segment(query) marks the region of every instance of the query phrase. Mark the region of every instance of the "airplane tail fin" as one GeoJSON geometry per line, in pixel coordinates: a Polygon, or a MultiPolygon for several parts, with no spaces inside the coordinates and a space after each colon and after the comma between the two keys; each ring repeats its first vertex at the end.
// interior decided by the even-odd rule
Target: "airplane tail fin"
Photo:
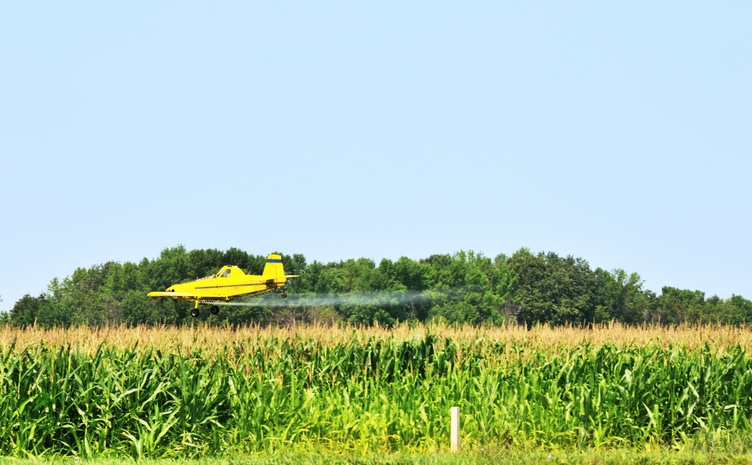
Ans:
{"type": "Polygon", "coordinates": [[[286,283],[287,278],[294,277],[298,277],[291,275],[285,275],[285,273],[282,261],[282,256],[278,254],[271,254],[267,256],[265,267],[261,278],[266,281],[273,279],[276,284],[281,286],[286,283]]]}

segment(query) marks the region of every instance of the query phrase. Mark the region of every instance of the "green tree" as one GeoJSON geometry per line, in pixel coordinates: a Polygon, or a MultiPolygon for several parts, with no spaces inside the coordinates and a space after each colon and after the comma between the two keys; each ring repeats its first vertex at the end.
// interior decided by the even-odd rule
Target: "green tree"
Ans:
{"type": "Polygon", "coordinates": [[[11,310],[9,317],[10,321],[14,326],[25,327],[37,325],[42,327],[49,328],[58,326],[63,327],[68,327],[71,323],[70,315],[66,313],[46,294],[42,294],[35,298],[27,294],[22,297],[14,306],[11,310]]]}
{"type": "Polygon", "coordinates": [[[752,302],[734,294],[730,299],[724,300],[715,295],[706,299],[702,307],[702,323],[720,323],[734,325],[744,325],[752,323],[752,302]]]}
{"type": "Polygon", "coordinates": [[[649,301],[642,288],[643,282],[637,273],[627,274],[623,269],[615,269],[611,273],[599,268],[594,271],[594,278],[596,283],[595,298],[595,321],[604,321],[613,320],[627,324],[637,324],[642,322],[649,308],[649,301]]]}
{"type": "Polygon", "coordinates": [[[494,260],[473,251],[460,251],[451,256],[447,255],[434,255],[421,263],[426,271],[422,273],[421,284],[430,290],[426,294],[431,305],[427,315],[431,318],[437,318],[452,322],[478,324],[500,324],[510,313],[507,306],[515,281],[513,274],[507,265],[505,256],[499,256],[494,260]]]}
{"type": "Polygon", "coordinates": [[[418,262],[403,256],[393,263],[388,262],[388,266],[384,266],[383,261],[381,268],[386,268],[385,273],[388,277],[390,283],[400,283],[406,289],[418,291],[427,289],[426,276],[428,273],[428,267],[425,263],[418,262]]]}
{"type": "MultiPolygon", "coordinates": [[[[226,264],[235,264],[233,263],[225,263],[225,254],[218,250],[214,249],[198,249],[188,252],[188,258],[191,265],[192,277],[204,277],[216,273],[219,268],[226,264]]],[[[182,277],[183,281],[189,277],[182,277]]]]}
{"type": "Polygon", "coordinates": [[[174,320],[174,316],[165,311],[165,307],[159,308],[154,300],[149,298],[142,290],[130,290],[125,293],[122,302],[122,308],[121,321],[127,325],[131,326],[142,325],[151,325],[168,322],[174,320]]]}
{"type": "Polygon", "coordinates": [[[345,278],[342,271],[338,268],[332,267],[328,267],[321,270],[315,285],[314,292],[322,294],[327,294],[331,295],[344,292],[345,290],[345,278]]]}
{"type": "Polygon", "coordinates": [[[727,302],[727,309],[726,320],[733,324],[739,325],[742,324],[748,325],[752,324],[752,301],[746,299],[739,295],[732,295],[732,296],[727,302]]]}
{"type": "Polygon", "coordinates": [[[374,289],[373,285],[377,274],[375,264],[373,260],[364,258],[357,259],[359,260],[350,259],[340,264],[341,273],[345,292],[368,292],[374,289]]]}
{"type": "Polygon", "coordinates": [[[597,281],[587,262],[583,259],[570,257],[562,258],[552,252],[534,255],[527,249],[523,248],[514,253],[507,262],[515,278],[514,300],[520,305],[518,321],[526,324],[549,323],[556,325],[592,323],[596,321],[597,281]]]}
{"type": "Polygon", "coordinates": [[[233,247],[226,251],[223,256],[223,263],[218,266],[225,265],[235,265],[248,272],[254,274],[261,274],[266,260],[264,256],[251,256],[246,252],[233,247]]]}
{"type": "Polygon", "coordinates": [[[668,325],[674,325],[682,323],[701,323],[704,317],[704,292],[698,291],[684,290],[668,286],[662,287],[662,293],[657,299],[651,318],[653,322],[668,325]]]}
{"type": "MultiPolygon", "coordinates": [[[[362,258],[324,264],[315,261],[309,265],[302,254],[282,255],[286,273],[301,275],[290,283],[291,291],[302,296],[316,294],[331,297],[329,302],[303,305],[302,309],[272,306],[236,307],[212,317],[206,311],[201,317],[212,324],[279,323],[312,316],[317,319],[391,325],[399,321],[439,318],[452,322],[479,324],[498,324],[511,318],[523,323],[579,324],[613,320],[633,325],[646,321],[674,324],[682,322],[752,324],[752,302],[736,295],[726,301],[715,296],[705,300],[703,292],[664,287],[660,297],[642,288],[643,283],[638,274],[618,269],[608,272],[599,268],[592,272],[585,260],[548,253],[533,254],[527,249],[520,249],[510,257],[499,255],[492,260],[472,250],[433,256],[416,261],[403,256],[395,262],[384,258],[377,267],[372,259],[362,258]]],[[[61,281],[54,277],[47,292],[37,297],[23,296],[8,313],[0,315],[0,320],[16,325],[65,326],[76,324],[90,325],[181,323],[193,321],[190,302],[147,298],[150,290],[162,290],[174,283],[210,275],[225,264],[234,264],[253,274],[261,274],[267,258],[263,255],[251,255],[237,248],[221,251],[213,249],[187,251],[183,245],[163,250],[157,259],[123,264],[112,262],[76,270],[61,281]]]]}
{"type": "Polygon", "coordinates": [[[32,297],[28,293],[15,303],[15,304],[10,313],[10,317],[12,324],[16,326],[25,327],[34,325],[37,320],[37,316],[39,312],[40,302],[43,298],[41,295],[37,298],[32,297]]]}
{"type": "Polygon", "coordinates": [[[375,289],[386,291],[392,296],[401,298],[400,303],[394,303],[388,307],[390,315],[396,320],[403,321],[412,320],[425,321],[430,305],[422,298],[422,294],[426,289],[426,275],[429,267],[404,256],[394,262],[384,258],[379,266],[375,289]]]}
{"type": "Polygon", "coordinates": [[[176,247],[164,249],[161,253],[158,259],[151,261],[145,259],[140,263],[144,269],[144,275],[146,278],[146,284],[149,289],[165,289],[172,284],[199,277],[195,270],[190,269],[190,260],[184,246],[181,245],[176,247]]]}
{"type": "Polygon", "coordinates": [[[300,292],[314,293],[318,287],[317,284],[324,268],[323,264],[317,261],[315,261],[305,267],[305,272],[301,276],[297,284],[300,292]]]}

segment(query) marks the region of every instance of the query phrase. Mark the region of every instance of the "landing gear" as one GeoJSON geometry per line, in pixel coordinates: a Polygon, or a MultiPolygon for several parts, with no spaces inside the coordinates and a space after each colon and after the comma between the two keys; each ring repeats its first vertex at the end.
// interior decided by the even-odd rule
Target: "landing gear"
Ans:
{"type": "Polygon", "coordinates": [[[282,298],[286,298],[287,296],[286,292],[284,291],[286,290],[281,289],[279,292],[282,298]]]}
{"type": "MultiPolygon", "coordinates": [[[[191,311],[191,316],[195,318],[199,316],[200,312],[199,311],[199,301],[196,301],[194,307],[191,311]]],[[[216,315],[218,314],[220,310],[218,305],[213,305],[210,307],[210,311],[212,315],[216,315]]]]}

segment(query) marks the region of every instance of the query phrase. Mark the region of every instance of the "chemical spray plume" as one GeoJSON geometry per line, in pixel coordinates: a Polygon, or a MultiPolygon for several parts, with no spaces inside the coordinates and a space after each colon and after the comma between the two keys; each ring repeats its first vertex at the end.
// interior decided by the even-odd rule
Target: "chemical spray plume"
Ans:
{"type": "Polygon", "coordinates": [[[275,295],[251,299],[245,301],[229,302],[222,303],[222,305],[235,306],[266,307],[294,307],[357,306],[372,305],[387,306],[402,305],[414,303],[420,303],[430,300],[430,294],[423,291],[381,291],[363,293],[353,292],[338,294],[320,293],[288,294],[288,298],[282,299],[275,295]]]}

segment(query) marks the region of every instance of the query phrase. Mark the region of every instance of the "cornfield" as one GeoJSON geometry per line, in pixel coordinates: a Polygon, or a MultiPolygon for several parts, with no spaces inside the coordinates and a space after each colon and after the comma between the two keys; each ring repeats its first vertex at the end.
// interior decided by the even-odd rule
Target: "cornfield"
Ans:
{"type": "Polygon", "coordinates": [[[294,448],[322,448],[355,452],[400,451],[429,452],[448,448],[450,406],[461,407],[463,447],[610,448],[691,443],[705,445],[723,444],[749,435],[752,410],[752,331],[726,327],[630,328],[613,325],[589,329],[536,327],[470,328],[441,326],[384,328],[314,327],[221,329],[201,326],[183,329],[157,328],[41,330],[5,328],[0,336],[0,456],[57,456],[206,457],[294,448]]]}

